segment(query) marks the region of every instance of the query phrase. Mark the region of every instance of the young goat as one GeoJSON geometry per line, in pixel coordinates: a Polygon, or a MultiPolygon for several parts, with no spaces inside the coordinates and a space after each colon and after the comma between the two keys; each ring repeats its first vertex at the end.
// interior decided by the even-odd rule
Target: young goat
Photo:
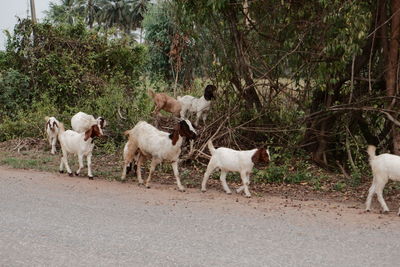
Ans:
{"type": "Polygon", "coordinates": [[[87,130],[83,133],[79,133],[75,131],[69,130],[65,131],[64,126],[61,122],[60,124],[60,130],[58,136],[62,151],[62,156],[59,169],[60,173],[63,173],[64,164],[69,175],[71,176],[73,175],[68,163],[68,153],[75,154],[78,156],[79,164],[79,168],[75,174],[78,175],[83,167],[83,157],[86,156],[87,158],[88,175],[89,179],[93,179],[93,173],[92,175],[91,165],[92,151],[94,146],[93,142],[93,138],[101,136],[102,132],[97,124],[93,125],[87,130]]]}
{"type": "Polygon", "coordinates": [[[204,91],[204,95],[200,98],[196,98],[190,95],[186,95],[182,97],[178,97],[177,99],[181,106],[182,107],[180,113],[181,118],[184,119],[186,118],[186,114],[188,111],[196,114],[196,120],[194,124],[195,126],[199,126],[198,125],[200,118],[202,118],[204,125],[206,120],[208,111],[210,110],[211,100],[215,98],[214,92],[217,88],[213,85],[207,85],[204,91]]]}
{"type": "Polygon", "coordinates": [[[90,129],[92,125],[96,125],[97,124],[99,128],[102,135],[103,135],[103,130],[106,126],[107,124],[106,120],[102,117],[98,117],[96,120],[93,115],[90,115],[83,112],[77,112],[71,119],[71,125],[73,130],[79,133],[85,132],[89,129],[90,129]]]}
{"type": "Polygon", "coordinates": [[[172,162],[172,166],[177,185],[180,191],[184,191],[185,190],[180,181],[178,169],[178,161],[181,150],[181,146],[183,141],[183,137],[187,137],[189,139],[193,139],[196,137],[196,133],[189,120],[181,120],[175,127],[171,134],[159,130],[146,122],[142,121],[138,122],[133,129],[125,132],[125,135],[129,135],[128,143],[125,145],[123,159],[124,157],[124,165],[121,179],[124,180],[126,176],[126,171],[129,164],[137,157],[137,175],[139,184],[143,184],[143,180],[141,176],[141,165],[146,158],[151,159],[151,165],[146,183],[146,187],[149,188],[152,174],[158,164],[164,161],[168,161],[172,162]]]}
{"type": "MultiPolygon", "coordinates": [[[[371,187],[370,187],[368,196],[366,202],[366,211],[370,211],[372,198],[375,192],[377,194],[377,198],[382,207],[385,213],[389,211],[387,206],[383,197],[383,190],[385,186],[389,179],[396,181],[400,181],[400,156],[395,155],[386,153],[384,154],[376,155],[376,147],[369,144],[367,151],[369,155],[369,162],[372,168],[373,180],[371,187]]],[[[400,217],[400,208],[398,214],[400,217]]]]}
{"type": "Polygon", "coordinates": [[[48,116],[45,117],[46,123],[45,128],[50,146],[51,146],[51,154],[55,154],[56,150],[56,146],[57,138],[59,131],[59,124],[58,120],[54,117],[46,117],[48,116]]]}
{"type": "Polygon", "coordinates": [[[209,177],[217,167],[221,170],[220,180],[224,189],[227,194],[231,194],[231,191],[226,182],[226,176],[229,171],[239,172],[242,180],[243,185],[237,189],[237,194],[244,190],[246,197],[251,197],[248,187],[250,183],[250,175],[255,164],[262,163],[268,164],[270,158],[269,149],[261,148],[243,151],[232,150],[232,149],[222,147],[215,149],[210,139],[207,144],[212,156],[207,167],[202,183],[202,192],[206,192],[206,184],[209,177]]]}
{"type": "Polygon", "coordinates": [[[154,115],[158,115],[161,109],[171,113],[177,117],[179,116],[181,109],[181,105],[177,100],[172,97],[171,97],[164,93],[155,93],[153,90],[149,89],[148,91],[148,95],[153,99],[155,106],[153,113],[154,115]]]}

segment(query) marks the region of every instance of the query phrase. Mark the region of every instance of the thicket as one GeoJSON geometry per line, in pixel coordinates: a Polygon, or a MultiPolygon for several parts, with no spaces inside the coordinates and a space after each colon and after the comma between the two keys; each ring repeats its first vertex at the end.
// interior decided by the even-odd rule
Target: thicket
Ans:
{"type": "Polygon", "coordinates": [[[84,111],[90,114],[103,115],[111,123],[108,132],[109,140],[115,142],[121,141],[121,132],[132,126],[137,120],[145,118],[149,113],[149,101],[146,96],[146,87],[152,84],[141,76],[148,57],[146,46],[133,44],[126,39],[120,39],[110,40],[94,31],[89,30],[82,24],[53,26],[49,24],[40,24],[32,25],[31,20],[22,20],[15,27],[14,33],[9,35],[6,51],[1,53],[0,66],[0,141],[16,137],[39,136],[43,133],[44,121],[44,116],[55,116],[61,121],[68,125],[72,115],[78,111],[84,111]]]}
{"type": "MultiPolygon", "coordinates": [[[[89,7],[75,19],[66,21],[59,13],[61,8],[50,14],[57,26],[46,24],[31,25],[29,21],[21,21],[10,36],[6,51],[0,54],[0,141],[17,136],[37,135],[41,132],[43,115],[58,114],[61,120],[67,122],[72,114],[79,110],[104,116],[110,121],[109,141],[120,145],[122,130],[129,128],[139,119],[149,119],[152,105],[146,94],[147,87],[177,95],[189,93],[199,96],[204,85],[210,82],[218,86],[218,98],[214,103],[207,125],[200,130],[201,134],[195,144],[198,151],[194,158],[201,158],[207,139],[212,138],[220,145],[243,149],[260,145],[270,146],[274,156],[274,166],[270,168],[285,179],[292,164],[303,170],[309,167],[304,161],[312,161],[326,168],[339,171],[356,181],[368,169],[365,150],[367,144],[379,145],[381,151],[399,152],[400,146],[398,81],[400,21],[400,0],[378,1],[336,0],[298,1],[264,0],[164,1],[146,2],[146,12],[133,24],[118,16],[124,8],[123,1],[119,1],[118,10],[101,10],[100,1],[88,1],[99,7],[99,14],[113,15],[117,26],[125,31],[125,35],[111,35],[106,31],[95,29],[105,25],[101,16],[89,23],[89,7]],[[136,44],[128,33],[132,26],[144,29],[145,44],[136,44]]],[[[300,171],[292,180],[311,179],[306,172],[300,171]]],[[[81,7],[85,5],[85,1],[78,1],[81,7]]],[[[133,10],[129,4],[126,11],[133,10]]]]}

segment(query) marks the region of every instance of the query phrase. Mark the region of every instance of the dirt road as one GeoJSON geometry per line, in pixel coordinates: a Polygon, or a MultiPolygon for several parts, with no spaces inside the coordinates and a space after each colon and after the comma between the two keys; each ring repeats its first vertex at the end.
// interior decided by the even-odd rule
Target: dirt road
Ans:
{"type": "Polygon", "coordinates": [[[191,189],[182,194],[170,186],[155,185],[149,190],[133,184],[126,184],[68,176],[51,173],[11,169],[0,167],[0,266],[161,266],[373,266],[398,266],[400,259],[400,220],[394,211],[387,215],[380,215],[375,206],[375,212],[367,214],[362,211],[363,203],[338,203],[326,201],[296,201],[274,197],[246,199],[239,195],[227,195],[212,190],[206,193],[191,189]]]}

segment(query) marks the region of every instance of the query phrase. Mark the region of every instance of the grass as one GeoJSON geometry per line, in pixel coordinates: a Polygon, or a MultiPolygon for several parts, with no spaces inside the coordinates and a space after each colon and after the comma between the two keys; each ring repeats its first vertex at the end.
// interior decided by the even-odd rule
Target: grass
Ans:
{"type": "Polygon", "coordinates": [[[27,169],[37,169],[43,171],[50,171],[54,169],[49,166],[45,164],[52,161],[52,159],[47,157],[35,159],[29,159],[13,157],[6,156],[0,160],[0,164],[2,165],[6,165],[10,166],[14,168],[27,169]]]}

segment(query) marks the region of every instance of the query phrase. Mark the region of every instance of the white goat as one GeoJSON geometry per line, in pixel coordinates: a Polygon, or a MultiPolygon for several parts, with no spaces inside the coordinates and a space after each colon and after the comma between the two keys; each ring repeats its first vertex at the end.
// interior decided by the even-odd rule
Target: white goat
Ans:
{"type": "Polygon", "coordinates": [[[240,151],[222,147],[215,149],[210,139],[207,144],[212,156],[207,167],[202,183],[202,192],[206,192],[206,184],[213,171],[218,167],[221,171],[220,180],[224,189],[227,194],[231,194],[231,191],[226,182],[226,176],[228,171],[239,172],[242,180],[243,185],[237,189],[237,193],[240,193],[244,190],[246,197],[251,197],[248,187],[250,183],[250,175],[255,164],[262,163],[267,164],[270,160],[269,150],[264,148],[258,148],[250,150],[240,151]]]}
{"type": "Polygon", "coordinates": [[[102,135],[101,131],[97,124],[93,125],[87,130],[83,133],[79,133],[75,131],[71,130],[65,131],[64,126],[61,122],[60,125],[60,130],[58,136],[62,151],[62,156],[59,169],[60,173],[63,173],[63,168],[65,164],[68,173],[71,177],[73,175],[68,163],[68,153],[75,154],[78,156],[79,164],[79,168],[75,174],[78,175],[83,167],[83,156],[87,156],[88,178],[93,180],[93,176],[91,168],[91,164],[92,152],[94,145],[92,142],[94,137],[98,137],[102,135]]]}
{"type": "Polygon", "coordinates": [[[50,146],[51,146],[51,154],[55,154],[56,150],[56,146],[57,138],[59,131],[59,124],[58,120],[54,117],[46,117],[48,116],[45,117],[46,123],[45,128],[50,146]]]}
{"type": "MultiPolygon", "coordinates": [[[[387,206],[383,197],[383,190],[385,186],[389,179],[395,181],[400,181],[400,156],[395,155],[386,153],[384,154],[376,155],[376,147],[369,144],[367,151],[369,155],[369,162],[372,168],[373,180],[371,187],[370,187],[368,196],[366,202],[366,211],[370,211],[372,198],[375,192],[379,201],[385,213],[389,211],[389,209],[387,206]]],[[[398,214],[400,217],[400,208],[398,214]]]]}
{"type": "Polygon", "coordinates": [[[202,118],[204,125],[206,120],[208,111],[209,111],[212,99],[215,98],[213,93],[217,88],[213,85],[207,85],[204,91],[204,95],[200,98],[196,98],[192,96],[188,95],[181,97],[177,97],[178,102],[181,104],[181,108],[180,115],[182,119],[186,119],[186,114],[188,111],[196,114],[196,120],[194,124],[195,126],[199,126],[198,125],[200,118],[202,118]]]}
{"type": "Polygon", "coordinates": [[[196,133],[189,120],[181,120],[175,127],[171,134],[159,130],[146,122],[142,121],[138,122],[133,129],[125,132],[125,135],[129,135],[129,139],[124,149],[124,165],[121,179],[124,180],[126,176],[126,171],[129,164],[137,157],[137,175],[139,183],[143,185],[143,180],[141,176],[141,165],[144,159],[151,158],[151,165],[146,183],[146,187],[149,188],[152,174],[158,164],[164,161],[168,161],[172,162],[172,166],[179,190],[184,191],[185,190],[180,181],[178,169],[178,161],[181,150],[181,146],[183,141],[183,137],[187,137],[189,139],[193,139],[196,137],[196,133]]]}
{"type": "Polygon", "coordinates": [[[79,133],[81,133],[87,131],[91,126],[96,124],[98,125],[101,132],[101,134],[104,134],[102,130],[106,127],[107,123],[105,119],[99,116],[96,120],[93,115],[90,115],[83,112],[77,112],[71,119],[71,126],[73,130],[79,133]]]}

